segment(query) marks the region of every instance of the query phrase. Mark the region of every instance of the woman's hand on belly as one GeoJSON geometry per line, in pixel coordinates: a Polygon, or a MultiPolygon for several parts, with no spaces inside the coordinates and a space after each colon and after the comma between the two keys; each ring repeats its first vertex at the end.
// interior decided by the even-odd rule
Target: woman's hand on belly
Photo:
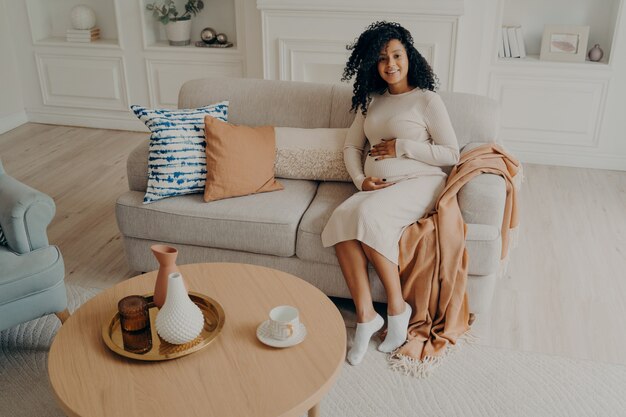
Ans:
{"type": "Polygon", "coordinates": [[[375,177],[368,176],[370,177],[366,177],[361,186],[363,191],[372,191],[388,187],[394,183],[387,182],[386,179],[382,179],[375,177]]]}
{"type": "Polygon", "coordinates": [[[384,139],[379,143],[373,146],[368,154],[378,160],[392,158],[396,158],[396,147],[395,149],[396,139],[395,138],[391,139],[384,139]]]}

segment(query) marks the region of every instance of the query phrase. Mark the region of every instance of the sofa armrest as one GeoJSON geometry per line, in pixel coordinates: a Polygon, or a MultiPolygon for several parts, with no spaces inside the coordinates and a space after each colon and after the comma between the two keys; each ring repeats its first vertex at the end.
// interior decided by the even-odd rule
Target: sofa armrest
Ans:
{"type": "Polygon", "coordinates": [[[127,178],[130,191],[140,191],[145,192],[147,188],[148,178],[148,167],[149,145],[149,140],[141,142],[138,146],[133,149],[129,155],[127,161],[127,178]]]}
{"type": "Polygon", "coordinates": [[[480,224],[496,226],[499,230],[502,225],[506,196],[506,191],[505,180],[501,177],[495,174],[481,174],[471,180],[461,188],[458,194],[458,201],[464,221],[468,224],[480,224]]]}
{"type": "MultiPolygon", "coordinates": [[[[500,230],[502,224],[506,199],[506,186],[505,181],[500,175],[484,173],[475,177],[462,187],[458,194],[458,201],[464,221],[468,224],[480,224],[496,226],[500,230]]],[[[462,154],[470,151],[485,143],[473,142],[467,144],[461,151],[462,154]]]]}
{"type": "Polygon", "coordinates": [[[52,198],[20,182],[8,175],[0,175],[0,224],[6,237],[9,246],[15,253],[24,254],[49,245],[46,230],[55,213],[55,205],[52,198]]]}

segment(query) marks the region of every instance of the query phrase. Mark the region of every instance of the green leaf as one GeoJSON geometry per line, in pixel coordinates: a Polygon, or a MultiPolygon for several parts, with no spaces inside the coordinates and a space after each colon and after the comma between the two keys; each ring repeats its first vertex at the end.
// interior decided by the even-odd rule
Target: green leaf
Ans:
{"type": "Polygon", "coordinates": [[[150,11],[154,10],[154,4],[147,4],[146,7],[146,9],[150,11]]]}

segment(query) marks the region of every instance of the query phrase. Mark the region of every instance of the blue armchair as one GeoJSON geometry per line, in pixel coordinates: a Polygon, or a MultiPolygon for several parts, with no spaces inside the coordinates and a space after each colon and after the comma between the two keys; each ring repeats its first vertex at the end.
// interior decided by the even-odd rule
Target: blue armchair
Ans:
{"type": "Polygon", "coordinates": [[[49,245],[46,230],[55,213],[55,204],[50,197],[20,182],[6,174],[0,160],[0,226],[6,239],[6,244],[0,246],[0,331],[21,323],[52,313],[56,314],[63,323],[68,316],[66,291],[64,281],[64,263],[58,247],[49,245]]]}

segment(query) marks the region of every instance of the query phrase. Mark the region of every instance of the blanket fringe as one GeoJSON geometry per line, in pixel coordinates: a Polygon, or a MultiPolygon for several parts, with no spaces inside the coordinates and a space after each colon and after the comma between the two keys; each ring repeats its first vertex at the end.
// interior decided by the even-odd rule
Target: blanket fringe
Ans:
{"type": "Polygon", "coordinates": [[[456,345],[448,344],[443,354],[437,357],[427,356],[423,360],[417,359],[395,352],[388,355],[389,368],[404,375],[419,378],[427,378],[444,362],[447,357],[457,352],[462,348],[462,344],[466,343],[470,346],[479,341],[479,337],[475,334],[470,329],[457,339],[456,345]]]}
{"type": "Polygon", "coordinates": [[[390,354],[388,359],[390,367],[393,371],[399,372],[404,375],[419,378],[425,378],[431,375],[434,370],[440,366],[444,359],[444,357],[448,355],[448,350],[440,357],[427,357],[422,360],[416,359],[400,354],[390,354]]]}

